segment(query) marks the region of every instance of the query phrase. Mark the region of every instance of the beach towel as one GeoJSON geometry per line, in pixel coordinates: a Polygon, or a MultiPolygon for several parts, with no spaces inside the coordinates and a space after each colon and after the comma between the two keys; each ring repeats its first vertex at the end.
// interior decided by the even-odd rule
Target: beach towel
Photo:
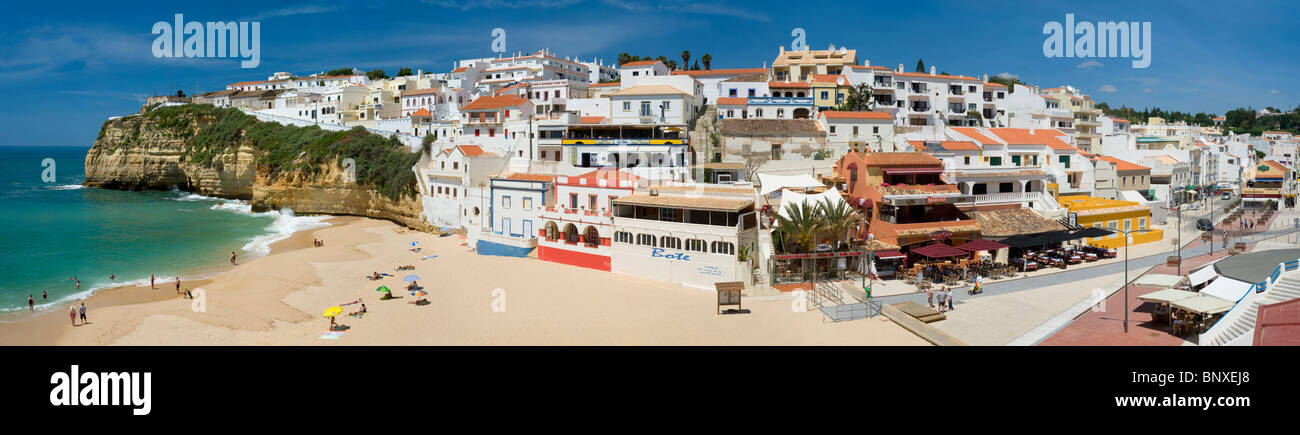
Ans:
{"type": "Polygon", "coordinates": [[[345,332],[334,331],[328,332],[322,335],[319,339],[331,339],[336,340],[345,334],[345,332]]]}
{"type": "Polygon", "coordinates": [[[436,255],[430,255],[422,257],[421,260],[426,260],[431,259],[439,257],[435,254],[436,255]]]}

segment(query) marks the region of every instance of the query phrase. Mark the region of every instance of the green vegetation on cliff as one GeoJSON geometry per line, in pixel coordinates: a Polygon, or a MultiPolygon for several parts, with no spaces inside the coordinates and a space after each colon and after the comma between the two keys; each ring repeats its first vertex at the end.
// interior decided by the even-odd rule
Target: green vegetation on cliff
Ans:
{"type": "MultiPolygon", "coordinates": [[[[317,175],[326,165],[338,165],[347,157],[356,162],[356,182],[393,200],[415,196],[416,177],[411,168],[419,159],[419,153],[409,152],[408,148],[395,138],[375,135],[360,127],[345,131],[326,131],[316,126],[299,127],[259,121],[237,109],[192,104],[158,108],[141,115],[159,128],[172,131],[186,139],[185,160],[221,170],[222,162],[215,158],[244,141],[259,151],[258,165],[267,168],[272,179],[289,174],[317,175]]],[[[140,120],[126,120],[135,123],[134,130],[138,136],[140,120]]]]}

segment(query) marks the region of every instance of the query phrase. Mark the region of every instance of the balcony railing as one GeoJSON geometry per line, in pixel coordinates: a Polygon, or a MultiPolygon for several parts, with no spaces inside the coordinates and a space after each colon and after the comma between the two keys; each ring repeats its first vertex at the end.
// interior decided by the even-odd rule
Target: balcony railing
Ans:
{"type": "Polygon", "coordinates": [[[1042,192],[1007,192],[1005,193],[999,193],[976,195],[970,195],[963,197],[966,201],[958,204],[969,205],[975,205],[1015,203],[1034,203],[1035,208],[1039,208],[1045,210],[1055,210],[1060,209],[1059,204],[1052,198],[1042,192]]]}

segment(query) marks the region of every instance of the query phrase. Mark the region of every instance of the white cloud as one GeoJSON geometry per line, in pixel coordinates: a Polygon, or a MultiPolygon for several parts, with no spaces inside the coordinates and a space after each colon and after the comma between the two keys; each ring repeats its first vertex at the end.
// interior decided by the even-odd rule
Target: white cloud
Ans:
{"type": "Polygon", "coordinates": [[[1280,93],[1279,90],[1275,89],[1270,89],[1269,92],[1271,94],[1278,94],[1280,93]]]}
{"type": "Polygon", "coordinates": [[[1088,60],[1077,65],[1076,64],[1076,68],[1084,69],[1088,69],[1105,66],[1103,64],[1095,60],[1088,60]]]}
{"type": "Polygon", "coordinates": [[[305,5],[271,10],[262,12],[249,19],[242,19],[239,21],[261,21],[269,18],[302,15],[308,15],[326,13],[344,10],[344,7],[333,5],[305,5]]]}
{"type": "Polygon", "coordinates": [[[1009,80],[1015,79],[1019,79],[1018,75],[1007,72],[1002,72],[1004,73],[997,74],[996,76],[1002,79],[1009,80]]]}
{"type": "Polygon", "coordinates": [[[1117,88],[1115,86],[1111,85],[1104,85],[1099,88],[1100,93],[1101,92],[1108,93],[1112,93],[1117,92],[1117,88]]]}
{"type": "Polygon", "coordinates": [[[147,94],[113,90],[64,90],[59,92],[63,94],[99,98],[114,98],[143,103],[150,96],[147,94]]]}

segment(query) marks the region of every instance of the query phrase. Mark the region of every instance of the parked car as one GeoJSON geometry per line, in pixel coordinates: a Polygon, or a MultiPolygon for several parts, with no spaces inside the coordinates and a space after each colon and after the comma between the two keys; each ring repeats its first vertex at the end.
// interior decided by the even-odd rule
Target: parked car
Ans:
{"type": "Polygon", "coordinates": [[[1211,222],[1208,218],[1199,218],[1196,223],[1196,228],[1201,231],[1213,231],[1213,226],[1211,222]]]}
{"type": "Polygon", "coordinates": [[[1231,192],[1226,191],[1222,193],[1222,199],[1224,200],[1228,200],[1232,198],[1232,196],[1231,192]]]}

